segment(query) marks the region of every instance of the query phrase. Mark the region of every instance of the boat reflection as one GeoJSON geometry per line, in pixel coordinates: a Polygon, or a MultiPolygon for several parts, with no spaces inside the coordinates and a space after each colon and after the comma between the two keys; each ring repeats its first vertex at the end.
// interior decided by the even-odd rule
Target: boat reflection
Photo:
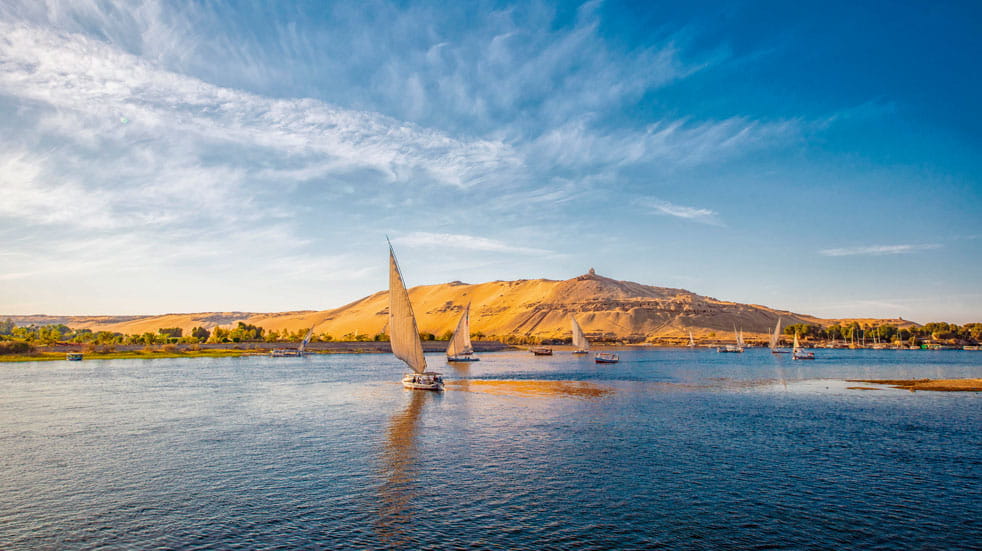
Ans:
{"type": "Polygon", "coordinates": [[[405,409],[393,415],[390,421],[385,440],[381,464],[383,481],[379,489],[379,505],[376,532],[380,539],[388,547],[407,547],[412,543],[407,534],[412,523],[410,508],[416,492],[416,474],[417,445],[416,440],[418,425],[424,406],[427,401],[441,398],[437,394],[424,392],[408,392],[409,401],[405,409]]]}

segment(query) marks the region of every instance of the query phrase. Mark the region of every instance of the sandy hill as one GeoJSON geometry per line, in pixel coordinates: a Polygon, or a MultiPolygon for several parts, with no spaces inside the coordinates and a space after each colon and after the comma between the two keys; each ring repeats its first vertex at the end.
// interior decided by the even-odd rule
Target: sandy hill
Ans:
{"type": "MultiPolygon", "coordinates": [[[[697,338],[730,338],[735,327],[741,328],[748,337],[764,337],[772,331],[779,315],[785,324],[804,323],[827,325],[851,320],[827,320],[761,306],[722,301],[680,289],[658,287],[611,279],[596,274],[592,272],[564,281],[538,279],[467,284],[460,282],[414,287],[410,293],[421,331],[440,335],[453,329],[465,305],[471,303],[471,330],[492,337],[518,335],[545,338],[568,338],[570,334],[570,316],[575,315],[588,337],[642,341],[652,338],[686,338],[690,329],[697,338]]],[[[314,326],[317,333],[327,333],[338,339],[349,333],[373,335],[387,330],[388,292],[382,291],[333,310],[266,313],[233,312],[114,317],[108,316],[74,317],[33,316],[29,323],[64,323],[72,327],[128,333],[154,332],[161,327],[181,327],[187,332],[194,327],[232,326],[241,321],[277,331],[298,331],[314,326]]],[[[911,325],[907,320],[868,320],[864,323],[882,322],[911,325]]],[[[12,316],[18,324],[27,316],[12,316]]]]}

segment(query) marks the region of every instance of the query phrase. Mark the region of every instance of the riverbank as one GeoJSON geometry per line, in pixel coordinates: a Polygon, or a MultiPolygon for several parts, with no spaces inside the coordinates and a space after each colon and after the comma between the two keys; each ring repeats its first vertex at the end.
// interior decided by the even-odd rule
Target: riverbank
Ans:
{"type": "MultiPolygon", "coordinates": [[[[275,348],[297,349],[298,343],[219,343],[162,345],[149,347],[141,345],[117,345],[110,347],[97,347],[93,350],[80,345],[64,344],[38,348],[35,353],[0,355],[0,362],[65,361],[67,353],[83,353],[85,359],[111,360],[116,359],[145,359],[199,357],[232,357],[262,355],[267,355],[275,348]]],[[[392,353],[389,342],[359,341],[351,342],[324,342],[308,344],[305,351],[309,354],[392,353]]],[[[495,341],[474,341],[473,345],[476,353],[489,352],[510,349],[509,345],[495,341]]],[[[441,352],[447,349],[447,341],[422,341],[424,352],[441,352]]]]}
{"type": "MultiPolygon", "coordinates": [[[[982,392],[982,379],[971,378],[969,379],[893,379],[865,380],[848,379],[847,382],[887,385],[893,388],[912,391],[971,392],[982,392]]],[[[877,390],[876,388],[862,387],[849,387],[861,390],[877,390]]]]}

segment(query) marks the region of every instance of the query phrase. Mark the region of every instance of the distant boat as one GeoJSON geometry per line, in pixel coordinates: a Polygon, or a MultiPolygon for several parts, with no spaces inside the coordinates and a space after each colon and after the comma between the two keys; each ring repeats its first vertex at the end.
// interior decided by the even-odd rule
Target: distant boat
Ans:
{"type": "Polygon", "coordinates": [[[444,386],[441,374],[427,371],[418,329],[411,302],[390,242],[389,245],[390,252],[389,267],[389,316],[390,342],[393,354],[405,363],[414,372],[404,376],[402,382],[404,387],[416,390],[443,390],[444,386]]]}
{"type": "Polygon", "coordinates": [[[694,340],[693,335],[691,330],[688,330],[689,341],[689,345],[688,346],[693,349],[696,345],[694,340]]]}
{"type": "Polygon", "coordinates": [[[797,331],[794,337],[792,357],[793,360],[815,360],[814,352],[805,352],[801,347],[800,348],[797,331]]]}
{"type": "Polygon", "coordinates": [[[83,359],[83,353],[78,353],[68,352],[70,353],[66,353],[66,360],[69,361],[82,361],[83,359]]]}
{"type": "Polygon", "coordinates": [[[736,345],[726,345],[722,347],[717,347],[717,353],[740,353],[744,352],[742,334],[737,332],[735,325],[734,327],[734,332],[736,341],[736,345]]]}
{"type": "Polygon", "coordinates": [[[537,347],[532,347],[528,350],[534,355],[539,356],[551,356],[553,352],[551,348],[539,346],[537,347]]]}
{"type": "Polygon", "coordinates": [[[619,362],[619,357],[617,354],[608,352],[602,352],[595,355],[595,363],[611,364],[619,362]]]}
{"type": "Polygon", "coordinates": [[[571,316],[572,334],[572,343],[575,349],[572,353],[575,354],[588,354],[590,347],[589,343],[575,317],[571,316]]]}
{"type": "Polygon", "coordinates": [[[473,356],[473,347],[470,339],[469,316],[470,303],[468,303],[463,312],[448,346],[446,353],[448,362],[472,362],[479,361],[479,358],[473,356]]]}
{"type": "Polygon", "coordinates": [[[779,317],[773,334],[772,334],[769,346],[772,354],[784,354],[789,353],[785,350],[780,350],[778,346],[780,338],[781,318],[779,317]]]}
{"type": "Polygon", "coordinates": [[[276,357],[299,357],[305,355],[305,348],[312,338],[314,327],[313,325],[309,330],[297,349],[287,349],[283,348],[277,349],[273,349],[270,353],[271,356],[276,357]]]}

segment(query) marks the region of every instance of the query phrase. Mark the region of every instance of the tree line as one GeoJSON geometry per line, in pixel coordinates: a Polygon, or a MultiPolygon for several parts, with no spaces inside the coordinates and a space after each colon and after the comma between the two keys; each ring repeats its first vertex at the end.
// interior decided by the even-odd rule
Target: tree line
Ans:
{"type": "Polygon", "coordinates": [[[784,334],[790,336],[797,334],[800,338],[808,338],[818,340],[836,340],[858,342],[863,340],[867,342],[876,341],[887,343],[892,342],[906,342],[927,341],[956,343],[961,342],[982,342],[982,323],[969,323],[961,326],[946,322],[933,322],[922,325],[902,328],[890,324],[870,325],[853,322],[848,324],[824,326],[812,324],[793,324],[784,328],[784,334]]]}

